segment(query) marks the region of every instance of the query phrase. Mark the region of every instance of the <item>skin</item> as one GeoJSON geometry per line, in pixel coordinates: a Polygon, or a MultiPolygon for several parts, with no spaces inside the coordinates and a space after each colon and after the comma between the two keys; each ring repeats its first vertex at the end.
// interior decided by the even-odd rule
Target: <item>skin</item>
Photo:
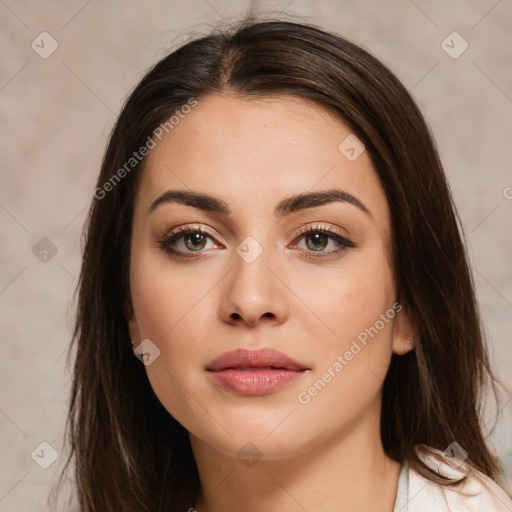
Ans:
{"type": "Polygon", "coordinates": [[[148,338],[160,349],[160,356],[145,368],[151,385],[163,406],[188,430],[201,481],[201,494],[194,506],[198,512],[236,511],[242,502],[245,511],[393,511],[400,465],[384,454],[379,432],[382,386],[392,353],[403,354],[412,348],[406,341],[415,336],[405,305],[331,381],[306,404],[299,403],[297,394],[308,390],[350,347],[357,335],[371,326],[398,300],[389,260],[390,216],[387,200],[367,151],[351,162],[337,148],[352,131],[321,106],[291,96],[250,100],[225,94],[206,97],[150,152],[137,193],[133,220],[130,279],[133,313],[127,320],[134,345],[148,338]],[[238,348],[252,349],[273,347],[310,368],[299,379],[265,396],[241,396],[218,386],[204,368],[220,354],[238,348]],[[347,202],[334,202],[289,214],[279,219],[273,216],[276,203],[291,195],[340,187],[365,205],[369,214],[347,202]],[[169,189],[201,191],[222,198],[233,212],[228,218],[178,203],[164,203],[148,214],[152,202],[169,189]],[[216,236],[185,244],[183,236],[172,247],[195,257],[175,260],[158,242],[171,228],[188,225],[209,227],[216,236]],[[315,251],[310,236],[296,234],[299,227],[320,225],[349,237],[357,246],[334,254],[340,246],[333,238],[324,239],[322,251],[315,251]],[[257,240],[264,252],[248,264],[235,250],[248,235],[257,240]],[[250,441],[262,458],[250,468],[236,454],[250,441]],[[331,252],[327,258],[314,256],[331,252]]]}

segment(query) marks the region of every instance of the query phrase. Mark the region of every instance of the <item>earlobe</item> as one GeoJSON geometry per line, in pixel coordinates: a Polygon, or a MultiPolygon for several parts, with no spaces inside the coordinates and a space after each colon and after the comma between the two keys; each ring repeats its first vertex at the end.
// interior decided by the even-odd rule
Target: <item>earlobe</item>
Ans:
{"type": "Polygon", "coordinates": [[[394,338],[393,343],[393,353],[394,353],[398,355],[403,355],[414,349],[414,342],[406,338],[404,339],[400,339],[394,338]]]}
{"type": "Polygon", "coordinates": [[[397,314],[394,327],[392,349],[393,353],[399,355],[403,355],[415,349],[415,342],[418,338],[417,331],[408,308],[403,306],[397,314]]]}
{"type": "Polygon", "coordinates": [[[140,334],[138,324],[133,307],[129,304],[125,304],[123,311],[127,322],[129,334],[131,340],[132,346],[137,345],[140,341],[140,334]]]}
{"type": "Polygon", "coordinates": [[[132,345],[137,345],[140,341],[140,335],[138,325],[134,314],[131,319],[128,319],[128,327],[130,338],[132,342],[132,345]]]}

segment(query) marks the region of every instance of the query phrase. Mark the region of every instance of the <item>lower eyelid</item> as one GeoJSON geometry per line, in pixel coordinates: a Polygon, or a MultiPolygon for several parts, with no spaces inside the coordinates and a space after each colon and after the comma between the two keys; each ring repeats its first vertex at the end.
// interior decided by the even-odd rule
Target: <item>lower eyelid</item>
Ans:
{"type": "MultiPolygon", "coordinates": [[[[332,249],[328,249],[317,251],[302,248],[298,248],[300,253],[305,257],[312,259],[317,259],[321,258],[334,257],[356,246],[351,243],[347,241],[341,241],[331,237],[328,237],[336,243],[336,247],[332,249]]],[[[295,248],[302,241],[304,237],[300,236],[298,241],[293,243],[292,247],[295,248]]]]}

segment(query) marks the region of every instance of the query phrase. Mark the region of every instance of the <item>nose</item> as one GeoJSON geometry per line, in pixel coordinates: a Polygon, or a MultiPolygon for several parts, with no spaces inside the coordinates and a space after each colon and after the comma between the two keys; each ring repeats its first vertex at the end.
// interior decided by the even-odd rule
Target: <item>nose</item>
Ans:
{"type": "Polygon", "coordinates": [[[229,273],[225,282],[221,307],[221,315],[224,321],[232,325],[244,324],[247,326],[254,327],[261,323],[276,325],[283,323],[288,315],[288,309],[286,287],[279,275],[279,271],[275,259],[271,261],[270,249],[266,249],[253,261],[247,260],[235,253],[233,257],[234,268],[229,273]]]}

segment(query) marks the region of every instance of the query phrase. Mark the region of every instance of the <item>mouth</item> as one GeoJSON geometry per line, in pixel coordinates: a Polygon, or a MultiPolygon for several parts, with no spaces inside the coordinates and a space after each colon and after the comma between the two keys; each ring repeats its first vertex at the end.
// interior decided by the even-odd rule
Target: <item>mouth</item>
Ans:
{"type": "Polygon", "coordinates": [[[297,380],[310,369],[306,366],[296,361],[284,354],[272,349],[249,350],[239,349],[221,355],[210,363],[205,368],[211,375],[215,382],[223,388],[238,394],[258,396],[264,395],[277,390],[287,384],[297,380]]]}

